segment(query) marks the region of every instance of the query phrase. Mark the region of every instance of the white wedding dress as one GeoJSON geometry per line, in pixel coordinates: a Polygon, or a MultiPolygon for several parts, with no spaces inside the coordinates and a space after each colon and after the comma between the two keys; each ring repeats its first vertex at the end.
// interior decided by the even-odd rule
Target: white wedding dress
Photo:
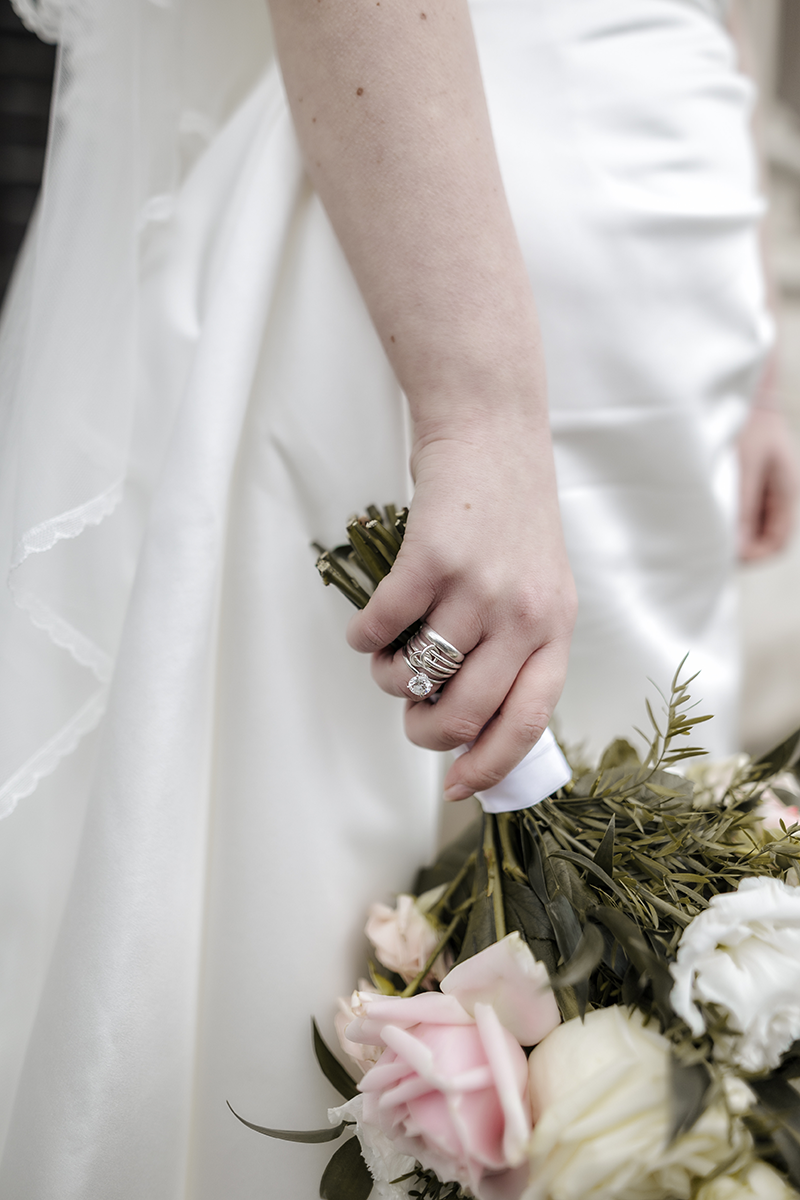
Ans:
{"type": "MultiPolygon", "coordinates": [[[[329,1030],[336,996],[353,987],[366,904],[406,885],[435,842],[437,759],[404,743],[397,704],[371,687],[367,663],[344,646],[347,603],[317,582],[309,543],[339,541],[344,518],[369,503],[408,498],[404,405],[339,247],[303,172],[260,0],[17,0],[22,9],[64,45],[44,197],[4,317],[1,352],[0,555],[10,583],[0,600],[0,811],[18,810],[0,826],[0,1195],[6,1200],[312,1200],[329,1149],[268,1142],[235,1122],[224,1100],[256,1123],[318,1127],[332,1098],[310,1055],[310,1013],[329,1030]]],[[[646,675],[664,685],[688,649],[719,752],[734,748],[737,673],[731,576],[736,481],[731,448],[770,338],[758,260],[756,174],[746,128],[751,98],[713,0],[473,0],[473,15],[504,177],[539,305],[549,373],[560,497],[582,607],[559,721],[566,738],[596,747],[640,720],[646,675]]]]}

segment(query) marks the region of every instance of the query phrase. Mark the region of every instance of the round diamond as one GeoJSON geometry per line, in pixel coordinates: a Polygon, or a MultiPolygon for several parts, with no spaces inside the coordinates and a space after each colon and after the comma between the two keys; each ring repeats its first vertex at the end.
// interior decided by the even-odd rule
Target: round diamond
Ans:
{"type": "Polygon", "coordinates": [[[425,697],[430,694],[433,688],[433,684],[429,677],[421,672],[412,677],[407,684],[409,691],[414,695],[420,697],[425,697]]]}

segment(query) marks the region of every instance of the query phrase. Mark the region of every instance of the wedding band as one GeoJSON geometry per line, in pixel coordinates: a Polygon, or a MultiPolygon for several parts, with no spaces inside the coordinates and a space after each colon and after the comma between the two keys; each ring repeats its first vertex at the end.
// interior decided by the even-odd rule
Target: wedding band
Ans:
{"type": "Polygon", "coordinates": [[[406,686],[415,698],[422,699],[429,695],[437,685],[444,683],[456,673],[464,661],[465,655],[425,623],[407,642],[403,652],[403,657],[412,675],[406,686]]]}

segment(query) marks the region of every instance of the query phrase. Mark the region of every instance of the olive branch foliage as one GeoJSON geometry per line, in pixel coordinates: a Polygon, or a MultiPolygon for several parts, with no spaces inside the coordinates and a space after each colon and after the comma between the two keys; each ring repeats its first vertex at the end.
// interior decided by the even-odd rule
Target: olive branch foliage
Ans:
{"type": "MultiPolygon", "coordinates": [[[[696,715],[688,690],[696,675],[682,681],[683,660],[673,678],[658,716],[646,700],[649,729],[641,755],[625,738],[610,743],[595,769],[574,761],[572,781],[540,804],[517,813],[483,814],[416,876],[415,895],[438,887],[441,893],[428,913],[442,933],[438,945],[417,977],[409,985],[373,960],[369,965],[373,984],[384,994],[410,996],[421,990],[438,955],[447,949],[458,964],[516,930],[547,969],[563,1020],[582,1019],[589,1007],[636,1006],[672,1043],[672,1138],[689,1130],[711,1100],[722,1095],[721,1081],[711,1065],[712,1038],[725,1029],[721,1014],[706,1010],[707,1033],[697,1039],[672,1009],[670,965],[685,927],[720,893],[733,891],[746,876],[763,875],[800,884],[800,825],[765,835],[756,812],[763,792],[773,778],[790,767],[800,745],[800,729],[765,756],[737,771],[723,798],[704,802],[690,781],[670,768],[707,752],[691,742],[707,715],[696,715]]],[[[376,506],[347,522],[347,543],[328,551],[317,545],[319,575],[361,609],[389,571],[402,543],[408,511],[388,505],[382,514],[376,506]]],[[[800,1187],[800,1094],[792,1082],[800,1078],[800,1043],[794,1045],[775,1072],[748,1081],[758,1100],[747,1118],[758,1154],[800,1187]]],[[[320,1189],[322,1200],[367,1200],[373,1185],[355,1136],[340,1145],[323,1173],[320,1189]]],[[[407,1177],[414,1200],[463,1200],[465,1192],[418,1165],[407,1177]]],[[[325,1044],[314,1024],[314,1050],[323,1073],[346,1100],[357,1094],[356,1083],[325,1044]]],[[[270,1129],[243,1122],[270,1137],[307,1142],[331,1141],[348,1132],[348,1123],[307,1133],[270,1129]]],[[[397,638],[399,647],[417,630],[419,623],[397,638]]]]}

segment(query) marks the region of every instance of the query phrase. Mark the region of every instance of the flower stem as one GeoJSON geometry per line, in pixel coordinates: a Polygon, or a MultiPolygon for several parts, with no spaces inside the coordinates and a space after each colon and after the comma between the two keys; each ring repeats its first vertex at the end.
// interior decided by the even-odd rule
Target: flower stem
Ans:
{"type": "Polygon", "coordinates": [[[459,913],[452,920],[434,949],[421,971],[407,986],[401,994],[401,998],[407,998],[414,995],[432,969],[437,959],[448,943],[463,914],[459,913]]]}
{"type": "Polygon", "coordinates": [[[506,935],[502,882],[502,872],[497,857],[494,830],[497,818],[491,814],[486,814],[484,830],[483,851],[486,863],[489,882],[488,895],[492,897],[494,916],[496,940],[501,941],[506,935]]]}
{"type": "Polygon", "coordinates": [[[469,871],[474,867],[477,856],[477,851],[473,851],[468,857],[454,878],[453,878],[440,898],[433,906],[430,911],[430,915],[435,916],[447,906],[449,901],[465,878],[469,871]]]}
{"type": "Polygon", "coordinates": [[[508,875],[527,885],[527,878],[518,861],[511,842],[509,826],[513,818],[510,813],[503,813],[496,817],[499,831],[502,856],[502,868],[508,875]]]}

